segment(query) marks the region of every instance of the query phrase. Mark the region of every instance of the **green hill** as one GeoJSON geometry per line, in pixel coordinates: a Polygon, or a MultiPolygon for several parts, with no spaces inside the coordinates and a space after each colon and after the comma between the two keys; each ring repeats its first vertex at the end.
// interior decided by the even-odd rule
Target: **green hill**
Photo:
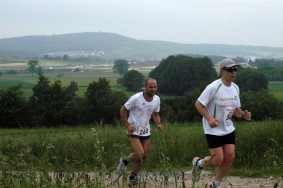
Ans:
{"type": "Polygon", "coordinates": [[[27,36],[11,38],[0,39],[0,56],[35,57],[41,57],[47,54],[49,55],[64,54],[79,56],[98,56],[105,59],[115,59],[119,58],[134,59],[152,59],[159,60],[173,54],[187,54],[210,55],[234,57],[237,56],[243,56],[265,58],[277,58],[283,56],[283,48],[258,46],[240,45],[214,44],[183,44],[164,41],[144,40],[138,40],[113,33],[95,32],[88,32],[86,33],[79,33],[45,36],[27,36]]]}

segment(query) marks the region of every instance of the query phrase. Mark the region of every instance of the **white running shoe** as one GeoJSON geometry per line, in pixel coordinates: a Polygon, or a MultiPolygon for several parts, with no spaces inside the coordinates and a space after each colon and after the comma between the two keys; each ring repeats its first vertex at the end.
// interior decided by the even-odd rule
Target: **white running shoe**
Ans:
{"type": "Polygon", "coordinates": [[[221,188],[220,185],[221,184],[218,184],[213,181],[209,186],[209,188],[221,188]]]}
{"type": "Polygon", "coordinates": [[[117,167],[117,172],[116,170],[117,174],[121,175],[124,174],[126,166],[123,160],[125,159],[122,157],[121,157],[119,161],[119,163],[117,167]]]}
{"type": "Polygon", "coordinates": [[[194,182],[198,182],[200,179],[201,172],[203,168],[198,165],[197,162],[201,159],[198,157],[194,157],[192,161],[192,167],[193,165],[192,170],[192,181],[194,182]]]}

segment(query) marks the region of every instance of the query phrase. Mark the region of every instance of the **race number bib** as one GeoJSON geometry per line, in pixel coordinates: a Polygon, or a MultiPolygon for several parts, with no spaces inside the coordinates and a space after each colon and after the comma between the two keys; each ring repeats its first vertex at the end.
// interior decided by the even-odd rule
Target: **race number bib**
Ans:
{"type": "Polygon", "coordinates": [[[139,129],[139,135],[142,136],[148,134],[149,130],[146,126],[140,126],[139,129]]]}
{"type": "Polygon", "coordinates": [[[234,109],[230,109],[226,108],[224,114],[224,116],[223,121],[227,121],[232,119],[234,113],[234,109]]]}

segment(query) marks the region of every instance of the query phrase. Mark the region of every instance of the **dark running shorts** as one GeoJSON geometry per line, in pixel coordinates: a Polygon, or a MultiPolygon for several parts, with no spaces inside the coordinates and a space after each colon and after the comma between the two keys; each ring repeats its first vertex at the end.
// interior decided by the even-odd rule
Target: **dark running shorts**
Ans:
{"type": "Polygon", "coordinates": [[[233,131],[233,132],[227,135],[221,136],[212,135],[206,134],[206,138],[208,146],[211,149],[221,147],[222,145],[229,144],[234,144],[235,146],[235,131],[233,131]]]}
{"type": "Polygon", "coordinates": [[[144,136],[134,135],[128,134],[129,137],[134,138],[140,138],[138,139],[143,140],[150,139],[150,135],[148,136],[144,136]]]}

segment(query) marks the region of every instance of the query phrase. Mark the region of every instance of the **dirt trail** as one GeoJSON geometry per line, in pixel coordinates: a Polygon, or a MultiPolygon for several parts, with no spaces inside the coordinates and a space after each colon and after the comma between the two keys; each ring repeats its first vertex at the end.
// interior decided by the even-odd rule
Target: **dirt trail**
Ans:
{"type": "MultiPolygon", "coordinates": [[[[141,179],[145,182],[139,185],[134,187],[159,188],[182,188],[184,187],[189,188],[193,187],[191,179],[191,171],[186,171],[175,176],[168,174],[168,177],[165,177],[165,175],[160,176],[156,174],[150,173],[144,174],[143,173],[141,179]]],[[[283,188],[283,182],[282,178],[272,178],[274,177],[266,178],[243,178],[231,176],[227,176],[223,181],[220,188],[283,188]]],[[[200,182],[195,183],[194,188],[203,188],[208,187],[208,184],[213,180],[213,175],[209,172],[203,172],[201,178],[200,182]]],[[[128,187],[125,179],[120,178],[119,182],[111,185],[111,183],[109,187],[128,187]]],[[[109,179],[108,182],[109,184],[109,179]]]]}

